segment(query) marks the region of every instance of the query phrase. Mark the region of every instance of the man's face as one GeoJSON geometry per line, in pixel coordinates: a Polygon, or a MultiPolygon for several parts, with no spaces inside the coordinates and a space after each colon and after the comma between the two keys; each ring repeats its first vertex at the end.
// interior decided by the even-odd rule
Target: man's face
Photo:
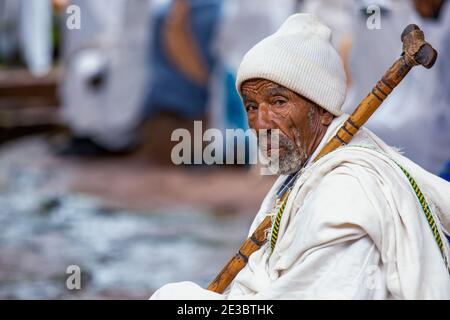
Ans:
{"type": "MultiPolygon", "coordinates": [[[[291,174],[299,170],[308,158],[312,154],[325,133],[327,126],[331,123],[333,116],[312,102],[286,88],[268,80],[262,79],[252,79],[243,83],[241,90],[243,101],[248,117],[249,127],[255,130],[259,138],[260,130],[267,130],[268,134],[267,138],[270,142],[271,129],[279,129],[279,157],[278,174],[291,174]]],[[[267,154],[270,156],[272,149],[270,145],[267,145],[267,154]]],[[[259,141],[260,147],[264,151],[265,141],[259,141]]]]}

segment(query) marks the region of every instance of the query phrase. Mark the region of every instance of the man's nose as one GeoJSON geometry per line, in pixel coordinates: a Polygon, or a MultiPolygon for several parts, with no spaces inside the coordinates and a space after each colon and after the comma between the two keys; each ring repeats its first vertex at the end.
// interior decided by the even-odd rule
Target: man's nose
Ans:
{"type": "Polygon", "coordinates": [[[258,109],[257,118],[254,124],[254,129],[258,130],[267,129],[272,129],[274,128],[273,117],[271,113],[270,109],[268,105],[269,104],[263,103],[259,105],[258,109]]]}

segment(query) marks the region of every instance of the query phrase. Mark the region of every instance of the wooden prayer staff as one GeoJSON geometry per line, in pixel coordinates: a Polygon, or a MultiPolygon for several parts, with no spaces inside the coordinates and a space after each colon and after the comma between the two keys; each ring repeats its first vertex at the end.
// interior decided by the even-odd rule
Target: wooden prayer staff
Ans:
{"type": "MultiPolygon", "coordinates": [[[[437,53],[432,46],[425,41],[423,33],[417,25],[411,24],[406,27],[402,33],[401,38],[403,45],[403,51],[401,57],[394,63],[377,83],[371,91],[361,102],[356,109],[335,135],[323,148],[314,160],[315,161],[332,151],[343,145],[347,144],[393,90],[414,66],[421,65],[428,69],[434,65],[437,57],[437,53]]],[[[272,220],[268,215],[257,228],[250,238],[244,241],[236,255],[232,257],[216,278],[208,285],[208,290],[219,293],[223,293],[228,286],[239,272],[244,268],[247,263],[249,256],[260,248],[266,241],[267,229],[271,228],[272,220]]]]}

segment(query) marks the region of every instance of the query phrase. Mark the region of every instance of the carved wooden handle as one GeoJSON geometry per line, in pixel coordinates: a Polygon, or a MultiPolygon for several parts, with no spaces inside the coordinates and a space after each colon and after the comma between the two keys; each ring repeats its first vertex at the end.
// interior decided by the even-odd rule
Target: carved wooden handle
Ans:
{"type": "Polygon", "coordinates": [[[357,132],[377,109],[386,98],[414,66],[418,65],[422,65],[426,68],[431,68],[434,64],[437,58],[437,52],[431,45],[425,42],[424,35],[417,25],[410,24],[403,31],[401,37],[403,44],[403,52],[401,57],[394,63],[377,83],[366,97],[361,102],[356,109],[331,140],[324,147],[318,155],[315,160],[316,161],[324,155],[349,142],[357,132]]]}

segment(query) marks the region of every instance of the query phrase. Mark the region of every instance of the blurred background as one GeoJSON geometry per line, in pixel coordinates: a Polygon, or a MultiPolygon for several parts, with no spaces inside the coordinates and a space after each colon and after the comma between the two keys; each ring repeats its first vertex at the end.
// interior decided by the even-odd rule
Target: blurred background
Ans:
{"type": "MultiPolygon", "coordinates": [[[[171,159],[173,129],[184,128],[193,133],[193,120],[203,120],[203,129],[247,129],[246,115],[234,86],[236,71],[245,52],[257,42],[275,31],[289,15],[298,12],[313,12],[333,30],[333,44],[341,55],[348,77],[348,97],[343,108],[350,113],[401,52],[400,34],[407,24],[416,22],[424,31],[427,39],[440,53],[433,69],[415,68],[366,125],[389,144],[398,147],[410,158],[428,170],[450,181],[450,4],[444,0],[303,0],[0,0],[0,299],[146,299],[158,288],[168,282],[192,280],[206,287],[246,236],[251,222],[275,177],[261,176],[257,167],[248,164],[248,159],[235,159],[240,165],[173,165],[171,159]],[[80,266],[82,289],[70,290],[66,287],[67,267],[72,265],[80,266]]],[[[224,154],[235,151],[234,141],[225,141],[224,154]]]]}

